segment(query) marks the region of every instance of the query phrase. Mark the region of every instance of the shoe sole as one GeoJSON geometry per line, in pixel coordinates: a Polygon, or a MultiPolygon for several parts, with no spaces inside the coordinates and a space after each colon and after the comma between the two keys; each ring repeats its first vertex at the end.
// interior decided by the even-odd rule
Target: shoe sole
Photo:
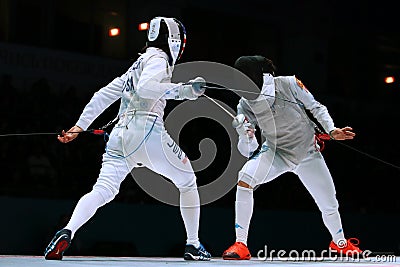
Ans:
{"type": "Polygon", "coordinates": [[[185,253],[184,256],[184,260],[195,261],[209,261],[212,259],[210,258],[204,258],[200,259],[200,256],[195,256],[189,253],[185,253]]]}
{"type": "Polygon", "coordinates": [[[231,253],[234,255],[224,255],[221,257],[225,260],[249,260],[251,259],[251,255],[248,255],[244,257],[239,257],[239,255],[235,253],[231,253]]]}
{"type": "Polygon", "coordinates": [[[252,257],[237,258],[223,257],[223,260],[250,260],[251,258],[252,257]]]}
{"type": "Polygon", "coordinates": [[[60,240],[56,245],[54,249],[50,251],[45,255],[45,259],[48,260],[61,260],[63,256],[63,252],[68,248],[70,244],[65,240],[60,240]]]}

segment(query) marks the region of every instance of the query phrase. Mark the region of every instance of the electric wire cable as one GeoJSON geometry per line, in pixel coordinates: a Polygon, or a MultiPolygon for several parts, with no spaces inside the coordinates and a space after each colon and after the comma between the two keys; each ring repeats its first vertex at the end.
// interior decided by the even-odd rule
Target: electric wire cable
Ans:
{"type": "MultiPolygon", "coordinates": [[[[334,141],[339,144],[363,155],[387,165],[397,169],[400,170],[400,166],[398,166],[394,164],[384,160],[365,152],[343,143],[338,140],[331,138],[330,140],[334,141]]],[[[262,95],[275,98],[284,101],[294,104],[296,104],[304,107],[303,103],[299,103],[282,98],[281,98],[274,96],[260,93],[245,91],[246,90],[234,89],[225,87],[205,86],[201,86],[206,89],[219,90],[230,90],[234,92],[242,92],[246,93],[262,95]]],[[[230,116],[233,118],[236,117],[226,109],[214,99],[204,94],[203,93],[204,96],[219,107],[230,116]]]]}

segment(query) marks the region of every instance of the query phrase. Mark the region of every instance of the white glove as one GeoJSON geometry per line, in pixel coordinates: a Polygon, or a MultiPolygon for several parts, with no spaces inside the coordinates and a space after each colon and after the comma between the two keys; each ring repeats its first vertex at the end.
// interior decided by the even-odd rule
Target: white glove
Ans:
{"type": "Polygon", "coordinates": [[[182,86],[179,91],[179,98],[184,99],[195,100],[205,92],[205,88],[202,87],[206,85],[206,82],[204,78],[200,77],[196,77],[195,79],[191,80],[187,83],[182,86]]]}
{"type": "Polygon", "coordinates": [[[246,157],[249,158],[258,147],[259,146],[258,142],[256,138],[250,138],[247,136],[239,136],[239,140],[237,146],[238,149],[241,154],[246,157]]]}
{"type": "Polygon", "coordinates": [[[254,137],[254,134],[255,130],[251,123],[248,122],[243,114],[240,114],[236,116],[232,122],[232,125],[236,130],[239,135],[240,136],[250,138],[254,137]]]}
{"type": "Polygon", "coordinates": [[[236,130],[239,135],[239,138],[237,147],[240,153],[247,158],[251,156],[251,155],[258,147],[258,142],[256,138],[254,138],[254,134],[255,130],[251,123],[248,122],[243,114],[240,114],[236,116],[232,122],[232,125],[236,130]]]}

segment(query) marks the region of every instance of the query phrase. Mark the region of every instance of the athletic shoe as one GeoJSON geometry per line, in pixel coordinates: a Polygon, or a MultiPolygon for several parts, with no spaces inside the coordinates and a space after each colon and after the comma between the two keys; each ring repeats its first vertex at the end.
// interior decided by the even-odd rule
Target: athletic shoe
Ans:
{"type": "Polygon", "coordinates": [[[46,260],[61,260],[63,256],[64,251],[67,250],[71,243],[71,230],[66,229],[62,229],[56,233],[52,240],[45,250],[44,255],[46,260]]]}
{"type": "Polygon", "coordinates": [[[338,253],[345,256],[350,256],[362,254],[363,251],[358,247],[359,243],[359,240],[356,238],[349,238],[345,243],[344,241],[342,245],[340,241],[337,244],[332,241],[331,242],[329,246],[329,247],[333,252],[338,253]]]}
{"type": "Polygon", "coordinates": [[[235,242],[234,244],[225,251],[224,252],[222,256],[223,259],[226,260],[248,260],[252,257],[248,248],[244,243],[240,242],[235,242]]]}
{"type": "Polygon", "coordinates": [[[203,245],[199,244],[201,245],[197,248],[193,245],[191,245],[187,244],[185,248],[184,258],[185,260],[204,261],[209,261],[211,258],[211,254],[208,252],[206,250],[203,246],[203,245]]]}

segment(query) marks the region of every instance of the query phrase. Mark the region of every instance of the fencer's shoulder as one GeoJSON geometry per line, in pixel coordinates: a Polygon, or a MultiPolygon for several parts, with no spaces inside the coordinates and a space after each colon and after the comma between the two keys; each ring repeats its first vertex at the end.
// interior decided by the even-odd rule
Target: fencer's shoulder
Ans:
{"type": "Polygon", "coordinates": [[[294,75],[292,76],[278,76],[274,77],[274,81],[275,85],[281,85],[281,86],[286,88],[291,86],[295,81],[295,77],[294,75]]]}
{"type": "Polygon", "coordinates": [[[159,74],[161,70],[165,70],[164,74],[166,73],[167,76],[170,77],[172,76],[173,68],[174,67],[169,65],[169,58],[167,54],[162,50],[157,48],[150,47],[148,48],[147,48],[145,53],[142,54],[138,60],[140,60],[140,66],[142,69],[142,71],[145,67],[148,71],[155,71],[159,74]]]}
{"type": "Polygon", "coordinates": [[[143,70],[147,66],[148,69],[165,69],[169,70],[166,72],[171,72],[170,67],[168,63],[168,57],[165,52],[161,51],[163,50],[158,51],[159,49],[152,48],[148,48],[145,53],[141,54],[139,58],[137,60],[132,66],[133,69],[139,69],[139,68],[143,70]]]}
{"type": "Polygon", "coordinates": [[[289,76],[278,76],[274,77],[275,82],[276,81],[289,82],[295,81],[296,78],[295,75],[291,75],[289,76]]]}
{"type": "Polygon", "coordinates": [[[286,84],[291,87],[299,87],[302,89],[306,90],[306,88],[301,80],[295,75],[290,75],[292,76],[281,76],[275,77],[275,81],[279,81],[286,84]]]}
{"type": "Polygon", "coordinates": [[[295,86],[296,87],[301,89],[308,93],[310,93],[309,91],[304,84],[298,77],[294,76],[293,76],[294,78],[293,83],[295,86]]]}
{"type": "Polygon", "coordinates": [[[167,61],[169,59],[167,54],[162,50],[158,48],[150,47],[145,50],[147,51],[140,56],[143,56],[144,60],[148,60],[152,58],[161,58],[167,61]]]}

